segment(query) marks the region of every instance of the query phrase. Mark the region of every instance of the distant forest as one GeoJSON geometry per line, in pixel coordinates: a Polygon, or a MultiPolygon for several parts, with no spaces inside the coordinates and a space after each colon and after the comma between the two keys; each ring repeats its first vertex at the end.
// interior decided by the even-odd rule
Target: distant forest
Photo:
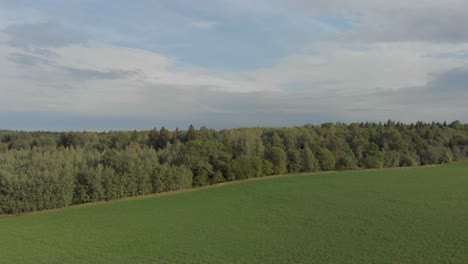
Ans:
{"type": "Polygon", "coordinates": [[[196,130],[192,125],[185,131],[169,131],[164,128],[147,131],[112,132],[32,132],[0,131],[0,214],[14,214],[63,207],[69,205],[123,198],[208,185],[223,182],[279,174],[370,168],[399,167],[447,163],[468,157],[468,125],[455,121],[451,123],[425,123],[405,124],[389,121],[384,124],[378,123],[329,123],[289,128],[243,128],[216,131],[205,127],[196,130]]]}

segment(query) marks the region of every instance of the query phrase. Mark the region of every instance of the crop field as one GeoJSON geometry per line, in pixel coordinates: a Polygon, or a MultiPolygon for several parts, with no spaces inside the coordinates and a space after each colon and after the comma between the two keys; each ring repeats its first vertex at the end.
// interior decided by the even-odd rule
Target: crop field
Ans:
{"type": "Polygon", "coordinates": [[[13,217],[0,218],[0,263],[468,263],[468,162],[432,167],[355,171],[266,178],[178,194],[135,200],[120,201],[13,217]]]}

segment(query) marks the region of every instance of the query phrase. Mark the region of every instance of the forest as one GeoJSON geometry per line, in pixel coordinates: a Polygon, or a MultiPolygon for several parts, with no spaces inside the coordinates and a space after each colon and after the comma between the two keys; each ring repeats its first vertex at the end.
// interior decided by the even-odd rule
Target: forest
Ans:
{"type": "Polygon", "coordinates": [[[16,214],[63,207],[71,205],[198,187],[217,183],[271,175],[366,168],[402,167],[445,163],[468,158],[468,125],[456,121],[449,123],[419,123],[405,124],[389,120],[385,123],[328,123],[287,128],[246,128],[215,130],[204,127],[197,129],[191,125],[186,131],[169,131],[165,128],[142,131],[72,132],[45,132],[0,131],[0,214],[16,214]]]}

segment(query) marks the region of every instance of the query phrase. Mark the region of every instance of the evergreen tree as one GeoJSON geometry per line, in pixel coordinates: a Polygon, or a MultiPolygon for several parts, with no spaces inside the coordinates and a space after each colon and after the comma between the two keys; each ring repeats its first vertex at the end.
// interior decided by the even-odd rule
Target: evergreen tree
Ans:
{"type": "Polygon", "coordinates": [[[139,138],[138,133],[136,130],[134,130],[130,138],[130,142],[138,143],[139,142],[139,138]]]}
{"type": "Polygon", "coordinates": [[[159,135],[157,141],[157,146],[156,148],[157,150],[165,148],[170,139],[169,131],[164,127],[163,126],[159,132],[159,135]]]}
{"type": "Polygon", "coordinates": [[[149,132],[148,146],[152,147],[152,148],[156,149],[158,148],[159,138],[159,133],[157,129],[155,128],[149,132]]]}
{"type": "Polygon", "coordinates": [[[195,129],[193,125],[190,125],[188,130],[186,134],[186,140],[185,140],[186,142],[193,141],[198,139],[197,131],[195,129]]]}
{"type": "Polygon", "coordinates": [[[179,130],[177,127],[176,130],[173,132],[172,137],[170,143],[171,141],[171,144],[175,145],[180,143],[180,135],[179,130]]]}

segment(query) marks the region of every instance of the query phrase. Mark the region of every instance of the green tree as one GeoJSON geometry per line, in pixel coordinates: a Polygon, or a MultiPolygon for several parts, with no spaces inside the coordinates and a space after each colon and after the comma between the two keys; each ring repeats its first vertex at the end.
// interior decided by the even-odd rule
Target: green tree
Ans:
{"type": "Polygon", "coordinates": [[[176,130],[173,132],[172,137],[170,143],[171,141],[171,144],[175,145],[180,143],[180,133],[177,127],[176,130]]]}
{"type": "Polygon", "coordinates": [[[300,155],[300,151],[295,149],[289,149],[287,153],[288,160],[287,163],[287,169],[289,173],[297,173],[301,171],[302,169],[302,164],[300,155]]]}
{"type": "Polygon", "coordinates": [[[198,139],[198,134],[193,125],[191,124],[189,127],[189,128],[186,134],[186,138],[185,142],[193,141],[198,139]]]}
{"type": "Polygon", "coordinates": [[[279,174],[283,174],[287,172],[287,155],[285,151],[282,148],[278,147],[272,147],[267,151],[267,155],[266,157],[273,165],[273,173],[279,175],[279,174]]]}
{"type": "Polygon", "coordinates": [[[309,144],[306,144],[303,149],[301,153],[301,159],[302,163],[301,170],[303,172],[312,172],[320,170],[320,166],[319,162],[308,145],[309,144]]]}
{"type": "Polygon", "coordinates": [[[170,139],[169,131],[164,127],[163,126],[159,132],[159,135],[157,141],[156,148],[157,150],[165,148],[170,139]]]}
{"type": "Polygon", "coordinates": [[[157,129],[155,128],[149,132],[148,145],[149,146],[155,149],[158,149],[159,139],[159,133],[157,129]]]}
{"type": "Polygon", "coordinates": [[[320,167],[322,171],[330,171],[335,169],[335,158],[332,152],[329,150],[325,148],[320,148],[317,154],[317,157],[319,161],[320,167]]]}

